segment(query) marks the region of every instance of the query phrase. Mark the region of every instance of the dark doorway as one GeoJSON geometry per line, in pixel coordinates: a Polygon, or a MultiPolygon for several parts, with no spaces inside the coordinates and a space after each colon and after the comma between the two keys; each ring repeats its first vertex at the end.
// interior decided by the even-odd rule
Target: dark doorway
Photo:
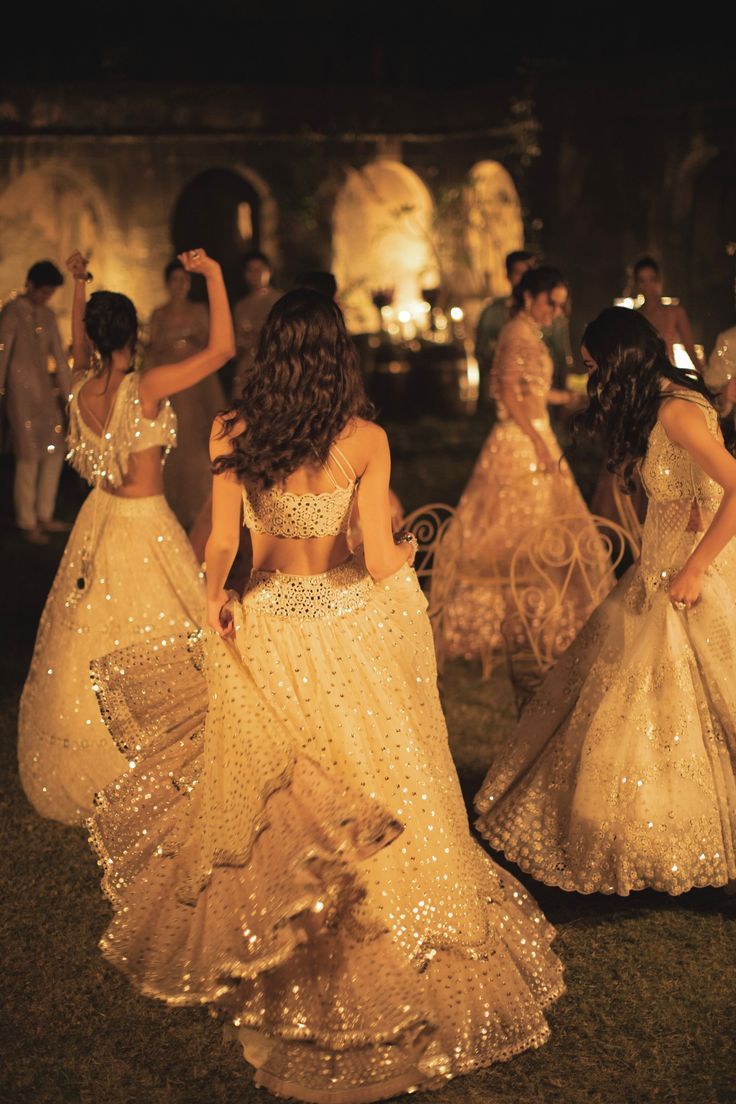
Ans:
{"type": "MultiPolygon", "coordinates": [[[[261,199],[252,184],[238,173],[228,169],[211,169],[193,178],[183,189],[176,203],[172,217],[171,234],[175,253],[201,246],[221,263],[230,301],[235,303],[244,293],[242,274],[242,256],[249,251],[260,247],[260,231],[261,199]]],[[[206,298],[202,279],[198,279],[192,290],[192,298],[202,301],[206,298]]]]}
{"type": "Polygon", "coordinates": [[[704,342],[706,357],[710,353],[718,333],[734,324],[736,313],[734,302],[734,257],[727,254],[728,242],[736,242],[736,154],[721,154],[704,169],[695,182],[691,219],[689,268],[690,292],[686,305],[692,315],[696,337],[704,342]]]}

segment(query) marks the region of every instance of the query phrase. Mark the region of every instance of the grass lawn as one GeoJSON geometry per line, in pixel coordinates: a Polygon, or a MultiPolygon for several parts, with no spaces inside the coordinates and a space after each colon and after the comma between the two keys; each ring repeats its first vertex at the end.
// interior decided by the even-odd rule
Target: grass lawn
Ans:
{"type": "MultiPolygon", "coordinates": [[[[64,542],[58,539],[48,548],[27,548],[6,528],[0,550],[3,583],[0,600],[5,645],[0,658],[0,760],[2,816],[1,872],[4,889],[0,927],[4,965],[0,980],[4,1022],[0,1042],[0,1104],[240,1104],[271,1099],[257,1090],[235,1044],[223,1045],[220,1025],[203,1011],[169,1010],[136,994],[126,980],[106,965],[95,946],[110,912],[99,891],[99,872],[83,832],[38,819],[27,804],[16,780],[15,743],[17,700],[29,659],[39,613],[64,542]]],[[[647,892],[625,899],[567,894],[527,882],[559,932],[557,949],[567,968],[568,995],[551,1010],[552,1039],[543,1049],[449,1084],[442,1092],[415,1096],[416,1101],[522,1104],[725,1104],[736,1099],[736,901],[722,890],[700,890],[675,899],[647,892]]],[[[455,502],[486,430],[481,422],[444,423],[429,421],[391,428],[395,454],[395,486],[409,509],[431,499],[455,502]]],[[[513,722],[512,696],[501,672],[483,684],[475,667],[460,662],[449,665],[443,686],[451,743],[466,798],[470,802],[496,746],[509,737],[513,722]]],[[[584,490],[589,491],[595,463],[583,456],[576,467],[584,490]]],[[[77,490],[67,475],[64,502],[72,512],[77,490]]],[[[7,502],[7,465],[0,472],[7,502]]]]}

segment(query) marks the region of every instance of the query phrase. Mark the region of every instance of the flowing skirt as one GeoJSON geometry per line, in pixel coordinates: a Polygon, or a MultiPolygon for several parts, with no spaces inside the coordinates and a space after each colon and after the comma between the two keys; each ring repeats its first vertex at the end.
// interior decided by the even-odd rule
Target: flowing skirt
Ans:
{"type": "Polygon", "coordinates": [[[205,599],[202,578],[187,539],[162,495],[134,499],[115,496],[98,489],[91,491],[79,513],[43,611],[29,672],[20,701],[18,754],[21,780],[27,796],[40,815],[71,824],[80,823],[92,812],[94,792],[107,786],[127,765],[102,722],[89,673],[91,660],[115,648],[191,630],[201,622],[205,599]],[[88,580],[83,590],[77,585],[81,575],[88,580]]]}
{"type": "Polygon", "coordinates": [[[540,881],[578,892],[627,893],[648,887],[675,895],[703,885],[722,885],[736,876],[736,566],[730,552],[719,557],[706,575],[701,600],[689,611],[675,612],[664,589],[647,592],[639,566],[630,569],[548,676],[493,765],[476,799],[477,827],[492,845],[540,881]]]}
{"type": "Polygon", "coordinates": [[[233,604],[237,633],[233,642],[205,632],[202,643],[171,640],[160,646],[156,663],[133,647],[93,665],[103,712],[131,767],[98,799],[98,812],[89,822],[115,915],[101,942],[104,954],[144,992],[174,1005],[208,1005],[225,1014],[256,1074],[256,1083],[280,1094],[318,1102],[367,1102],[442,1084],[448,1078],[542,1044],[549,1033],[542,1010],[563,991],[561,966],[549,946],[554,933],[520,884],[496,866],[470,835],[437,691],[433,644],[424,598],[412,569],[404,568],[377,585],[357,555],[339,567],[315,577],[254,572],[242,601],[233,604]]]}
{"type": "MultiPolygon", "coordinates": [[[[451,599],[446,606],[444,628],[447,655],[471,658],[502,648],[504,642],[503,625],[512,610],[509,587],[509,575],[513,554],[529,530],[554,523],[555,519],[579,517],[587,526],[590,516],[570,469],[564,460],[548,418],[535,419],[533,423],[559,467],[551,472],[540,472],[532,441],[511,418],[497,421],[484,445],[456,510],[456,522],[462,529],[463,564],[451,599]]],[[[600,565],[587,583],[575,573],[566,585],[557,631],[561,638],[573,640],[595,606],[590,593],[606,593],[610,586],[606,580],[611,565],[601,545],[600,565]]]]}

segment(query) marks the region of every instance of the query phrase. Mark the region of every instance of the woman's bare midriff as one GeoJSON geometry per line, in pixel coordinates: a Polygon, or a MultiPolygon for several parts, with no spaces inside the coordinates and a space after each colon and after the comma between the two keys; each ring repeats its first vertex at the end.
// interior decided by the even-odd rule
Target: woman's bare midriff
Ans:
{"type": "Polygon", "coordinates": [[[142,498],[164,494],[163,482],[162,449],[159,445],[130,455],[127,474],[122,484],[115,488],[106,488],[107,492],[119,497],[142,498]]]}
{"type": "Polygon", "coordinates": [[[303,539],[274,537],[268,534],[252,533],[253,559],[253,570],[278,571],[288,574],[303,575],[321,574],[339,565],[349,558],[350,552],[345,535],[303,539]]]}

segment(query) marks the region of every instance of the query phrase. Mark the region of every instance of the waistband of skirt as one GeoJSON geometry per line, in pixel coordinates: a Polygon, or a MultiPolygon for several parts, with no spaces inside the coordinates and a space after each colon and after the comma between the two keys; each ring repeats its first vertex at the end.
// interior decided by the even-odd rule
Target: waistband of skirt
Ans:
{"type": "Polygon", "coordinates": [[[159,494],[142,497],[125,497],[112,494],[100,488],[95,487],[90,491],[86,501],[92,503],[97,497],[98,503],[98,508],[106,510],[108,514],[113,514],[126,517],[145,517],[158,514],[165,510],[167,514],[172,512],[164,494],[159,494]]]}
{"type": "Polygon", "coordinates": [[[375,588],[375,583],[366,568],[362,556],[354,553],[348,560],[324,573],[308,575],[297,575],[276,571],[252,571],[242,599],[244,609],[273,616],[314,620],[347,615],[364,607],[375,588]]]}

